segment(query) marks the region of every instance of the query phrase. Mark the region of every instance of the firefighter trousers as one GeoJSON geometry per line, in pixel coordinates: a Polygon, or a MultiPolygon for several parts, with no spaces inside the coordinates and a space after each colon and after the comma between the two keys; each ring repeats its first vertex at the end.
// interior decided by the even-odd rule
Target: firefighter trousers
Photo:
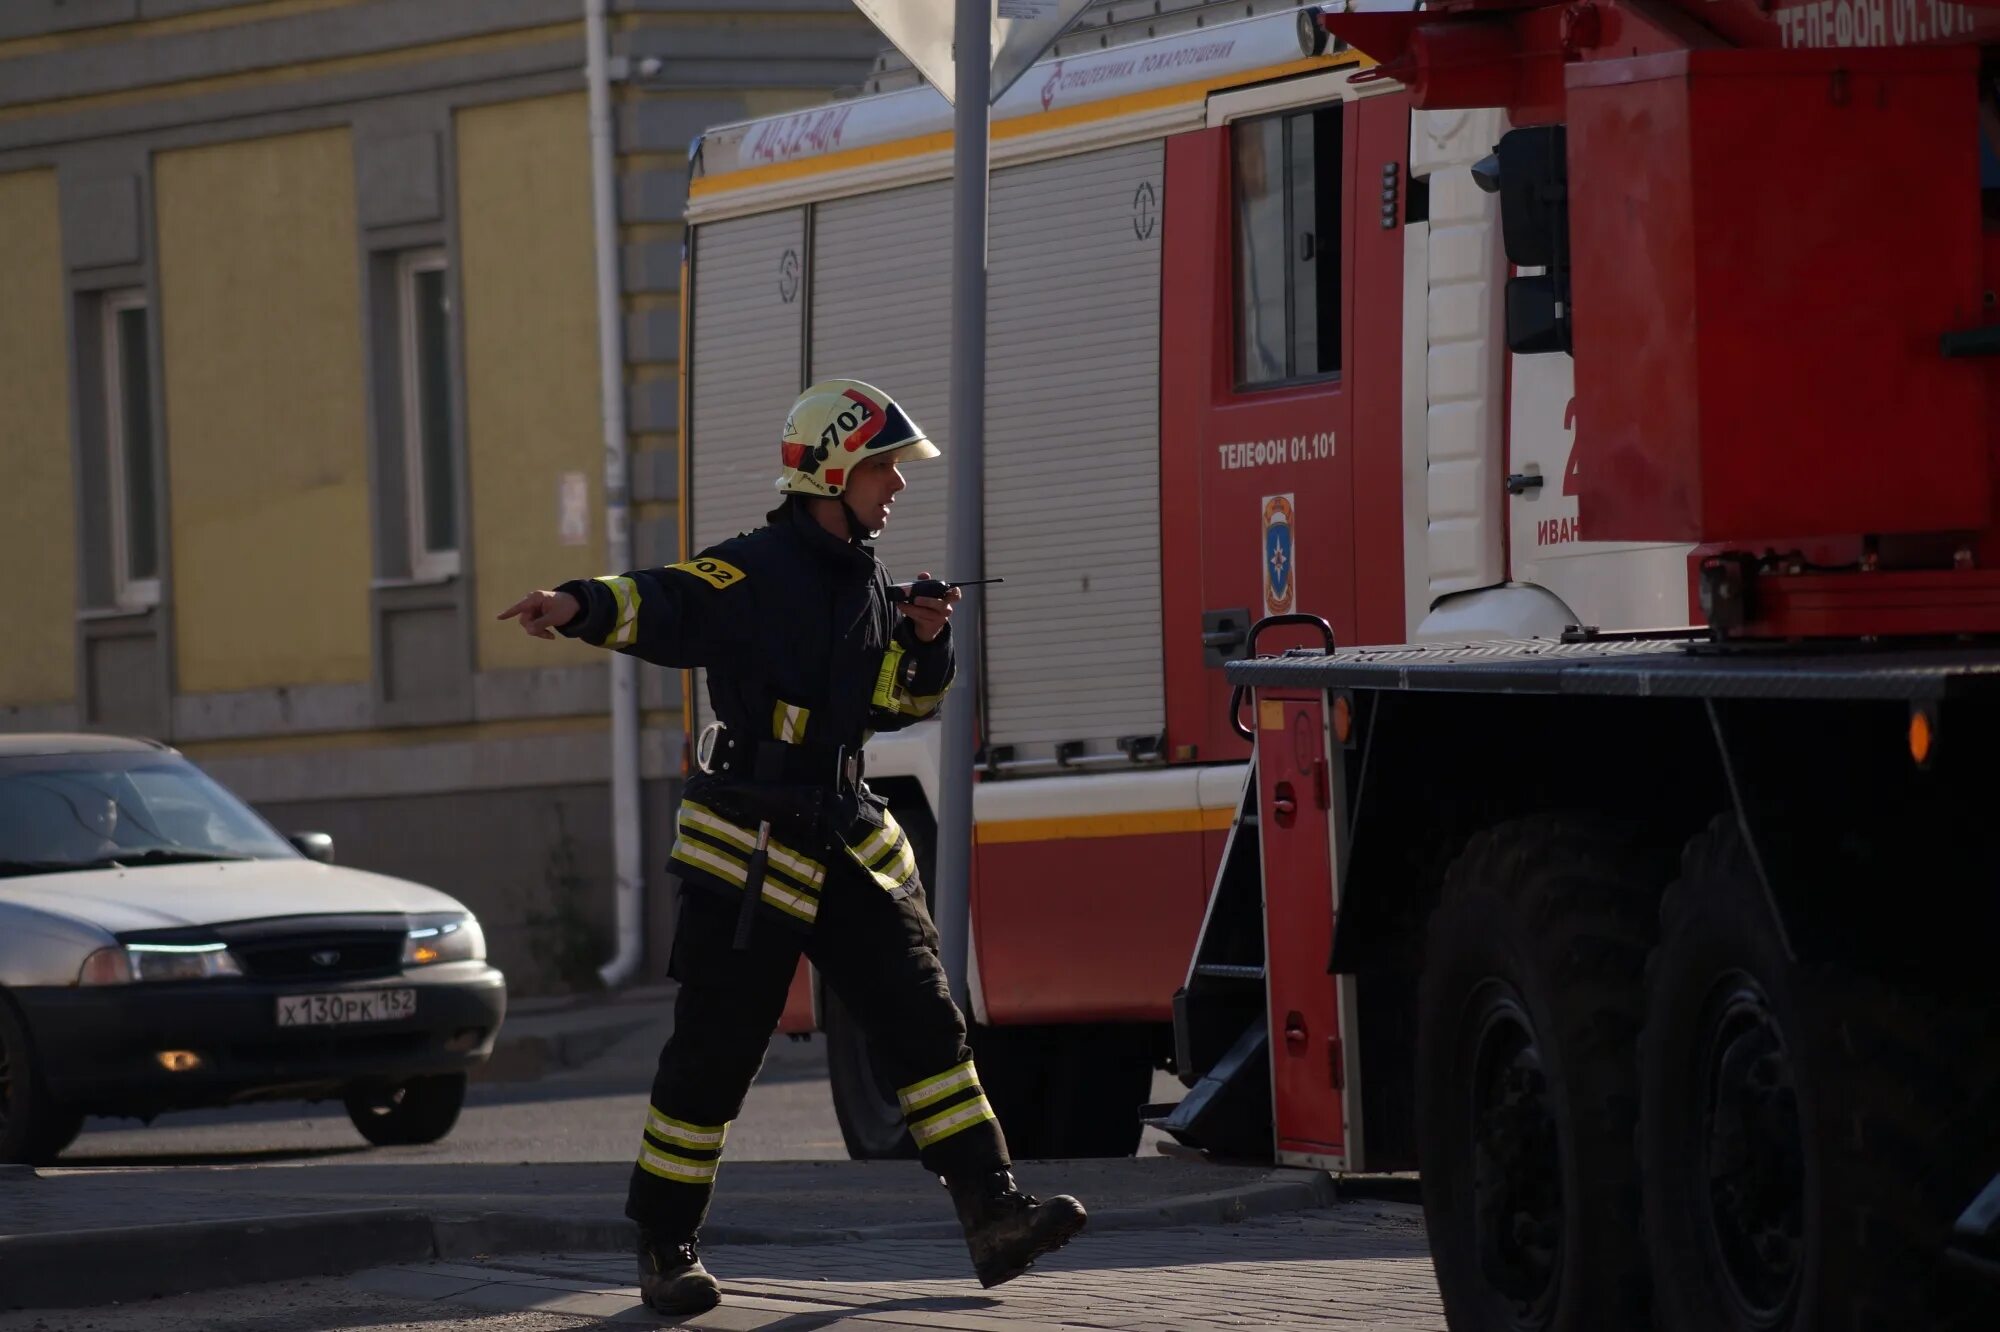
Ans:
{"type": "Polygon", "coordinates": [[[731,947],[741,898],[684,886],[669,972],[679,984],[673,1033],[662,1051],[625,1210],[631,1219],[671,1241],[694,1236],[707,1213],[730,1122],[738,1116],[780,1016],[802,951],[868,1034],[871,1048],[898,1100],[924,1170],[949,1178],[998,1170],[1010,1164],[1001,1128],[978,1082],[963,1016],[952,1000],[938,954],[938,936],[918,893],[897,900],[842,857],[829,867],[813,931],[805,935],[760,915],[747,950],[731,947]]]}

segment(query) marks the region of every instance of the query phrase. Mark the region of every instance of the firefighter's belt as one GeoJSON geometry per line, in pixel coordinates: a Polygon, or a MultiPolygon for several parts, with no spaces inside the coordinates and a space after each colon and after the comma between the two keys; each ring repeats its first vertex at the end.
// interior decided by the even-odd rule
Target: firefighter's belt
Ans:
{"type": "Polygon", "coordinates": [[[834,796],[851,795],[860,787],[865,765],[860,748],[809,743],[788,743],[782,740],[746,738],[726,726],[720,730],[708,763],[708,772],[732,782],[768,786],[791,786],[820,789],[834,796]]]}
{"type": "Polygon", "coordinates": [[[786,840],[809,847],[854,828],[880,829],[885,817],[876,801],[860,799],[856,793],[837,794],[826,787],[732,781],[727,775],[706,777],[699,790],[699,798],[712,804],[718,813],[751,830],[766,821],[786,840]]]}

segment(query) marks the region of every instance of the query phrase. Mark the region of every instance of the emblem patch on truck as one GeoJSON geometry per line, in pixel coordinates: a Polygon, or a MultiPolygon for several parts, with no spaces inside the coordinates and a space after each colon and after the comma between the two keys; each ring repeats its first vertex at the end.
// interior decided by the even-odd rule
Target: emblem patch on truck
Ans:
{"type": "Polygon", "coordinates": [[[1295,606],[1296,562],[1293,525],[1294,517],[1294,493],[1264,497],[1262,504],[1262,546],[1264,615],[1274,615],[1290,612],[1295,606]]]}

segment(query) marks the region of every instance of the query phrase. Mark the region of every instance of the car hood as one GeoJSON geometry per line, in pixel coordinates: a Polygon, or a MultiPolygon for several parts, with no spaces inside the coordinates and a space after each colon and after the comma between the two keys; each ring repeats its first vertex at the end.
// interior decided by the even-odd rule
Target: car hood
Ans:
{"type": "Polygon", "coordinates": [[[442,892],[397,878],[300,859],[213,862],[68,872],[0,879],[0,904],[13,904],[118,934],[129,931],[215,924],[288,915],[463,911],[463,905],[442,892]]]}

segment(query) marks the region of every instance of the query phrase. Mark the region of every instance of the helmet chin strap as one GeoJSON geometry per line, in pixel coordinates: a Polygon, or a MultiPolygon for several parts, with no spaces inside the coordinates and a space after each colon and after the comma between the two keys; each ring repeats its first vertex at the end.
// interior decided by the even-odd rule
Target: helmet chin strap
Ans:
{"type": "Polygon", "coordinates": [[[846,491],[844,487],[839,501],[846,516],[851,540],[872,539],[879,535],[880,529],[871,529],[856,513],[848,502],[846,491]]]}

